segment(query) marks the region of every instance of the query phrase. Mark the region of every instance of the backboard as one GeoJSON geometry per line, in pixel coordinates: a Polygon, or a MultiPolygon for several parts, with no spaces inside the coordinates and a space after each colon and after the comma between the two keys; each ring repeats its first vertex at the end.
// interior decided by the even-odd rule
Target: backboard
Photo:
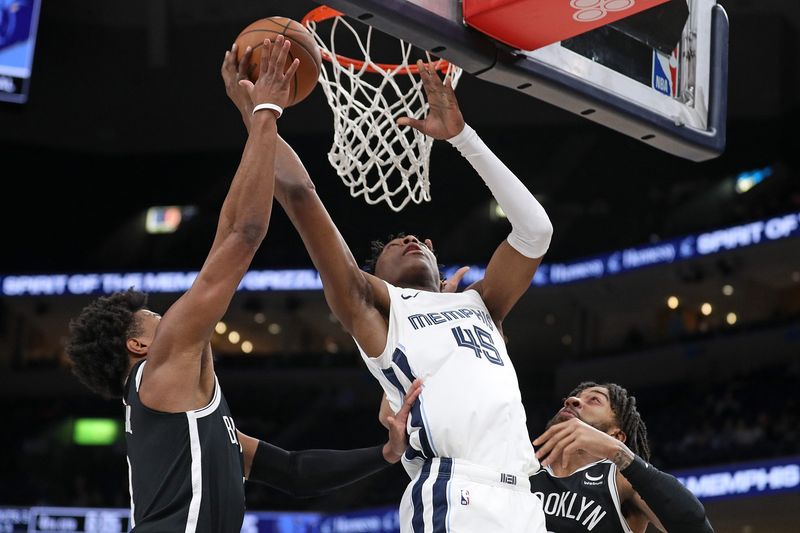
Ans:
{"type": "MultiPolygon", "coordinates": [[[[319,0],[324,4],[381,31],[425,49],[459,66],[468,74],[522,92],[630,136],[661,150],[689,160],[702,161],[716,157],[724,151],[726,138],[728,43],[728,19],[724,9],[713,0],[672,0],[627,18],[533,50],[523,51],[508,45],[494,32],[492,37],[468,25],[464,19],[465,5],[475,5],[479,0],[319,0]],[[683,11],[673,45],[665,50],[663,42],[648,38],[647,32],[662,25],[652,14],[676,8],[683,11]],[[651,19],[648,27],[645,15],[651,19]]],[[[548,0],[561,2],[581,12],[590,4],[605,7],[621,0],[548,0]]],[[[537,22],[538,10],[530,11],[532,28],[537,22]]],[[[531,6],[546,0],[527,0],[531,6]]]]}

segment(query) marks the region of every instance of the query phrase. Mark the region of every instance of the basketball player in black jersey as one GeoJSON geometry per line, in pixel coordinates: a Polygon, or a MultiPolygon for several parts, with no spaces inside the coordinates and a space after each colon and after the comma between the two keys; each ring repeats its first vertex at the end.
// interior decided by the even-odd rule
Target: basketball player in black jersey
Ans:
{"type": "MultiPolygon", "coordinates": [[[[263,482],[289,493],[304,496],[316,495],[364,477],[398,461],[406,446],[405,429],[408,411],[419,393],[419,383],[408,395],[385,445],[355,450],[312,450],[290,453],[238,432],[216,377],[210,343],[215,324],[221,319],[266,233],[273,201],[277,119],[290,99],[290,80],[298,66],[297,58],[283,73],[290,45],[280,34],[273,43],[265,39],[259,77],[256,83],[240,80],[255,105],[242,158],[221,209],[216,235],[208,255],[192,286],[161,316],[147,309],[145,293],[130,290],[97,299],[70,322],[70,337],[67,348],[76,375],[92,390],[109,398],[123,398],[133,532],[173,532],[232,533],[240,531],[245,510],[244,479],[263,482]]],[[[227,51],[221,72],[228,88],[238,82],[233,50],[227,51]]]]}
{"type": "Polygon", "coordinates": [[[545,432],[533,441],[543,468],[530,478],[532,491],[542,500],[548,531],[555,533],[643,533],[651,522],[660,530],[670,533],[714,533],[701,502],[673,476],[659,471],[647,462],[649,455],[646,428],[636,407],[636,399],[618,384],[585,382],[572,391],[561,409],[548,424],[545,432]]]}

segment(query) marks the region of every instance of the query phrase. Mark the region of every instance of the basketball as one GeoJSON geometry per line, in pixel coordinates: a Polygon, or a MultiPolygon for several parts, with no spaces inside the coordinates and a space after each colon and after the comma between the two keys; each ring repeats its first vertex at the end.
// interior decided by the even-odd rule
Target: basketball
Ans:
{"type": "Polygon", "coordinates": [[[321,56],[318,46],[310,32],[300,22],[284,17],[274,16],[258,20],[244,28],[236,39],[237,49],[237,59],[240,61],[249,45],[253,50],[251,57],[251,67],[249,71],[249,79],[255,83],[258,77],[263,41],[268,38],[274,43],[276,36],[283,35],[292,43],[286,63],[286,69],[290,66],[294,58],[298,58],[301,62],[291,82],[292,97],[289,106],[294,105],[307,97],[317,84],[321,67],[321,56]]]}

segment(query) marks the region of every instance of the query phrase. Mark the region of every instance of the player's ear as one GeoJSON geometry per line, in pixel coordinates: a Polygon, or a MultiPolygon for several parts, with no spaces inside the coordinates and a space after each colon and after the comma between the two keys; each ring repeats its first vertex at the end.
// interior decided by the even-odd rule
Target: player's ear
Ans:
{"type": "Polygon", "coordinates": [[[609,433],[610,435],[625,444],[627,440],[627,436],[625,432],[618,428],[616,428],[609,433]]]}
{"type": "Polygon", "coordinates": [[[424,243],[432,253],[434,250],[433,244],[431,239],[426,239],[425,238],[424,243]]]}
{"type": "Polygon", "coordinates": [[[148,349],[148,345],[141,340],[137,338],[129,338],[126,342],[126,347],[133,357],[142,357],[147,355],[148,349]]]}

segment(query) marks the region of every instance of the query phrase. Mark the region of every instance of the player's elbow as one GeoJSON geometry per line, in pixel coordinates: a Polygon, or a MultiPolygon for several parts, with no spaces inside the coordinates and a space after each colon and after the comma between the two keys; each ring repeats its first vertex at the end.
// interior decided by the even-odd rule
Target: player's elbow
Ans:
{"type": "Polygon", "coordinates": [[[276,194],[280,195],[284,202],[291,204],[300,204],[316,197],[316,191],[314,183],[310,179],[294,180],[283,180],[279,178],[276,183],[277,187],[276,194]]]}
{"type": "Polygon", "coordinates": [[[233,225],[232,234],[243,242],[247,246],[254,248],[258,248],[265,237],[266,236],[268,224],[265,222],[255,221],[246,221],[242,223],[233,225]]]}

